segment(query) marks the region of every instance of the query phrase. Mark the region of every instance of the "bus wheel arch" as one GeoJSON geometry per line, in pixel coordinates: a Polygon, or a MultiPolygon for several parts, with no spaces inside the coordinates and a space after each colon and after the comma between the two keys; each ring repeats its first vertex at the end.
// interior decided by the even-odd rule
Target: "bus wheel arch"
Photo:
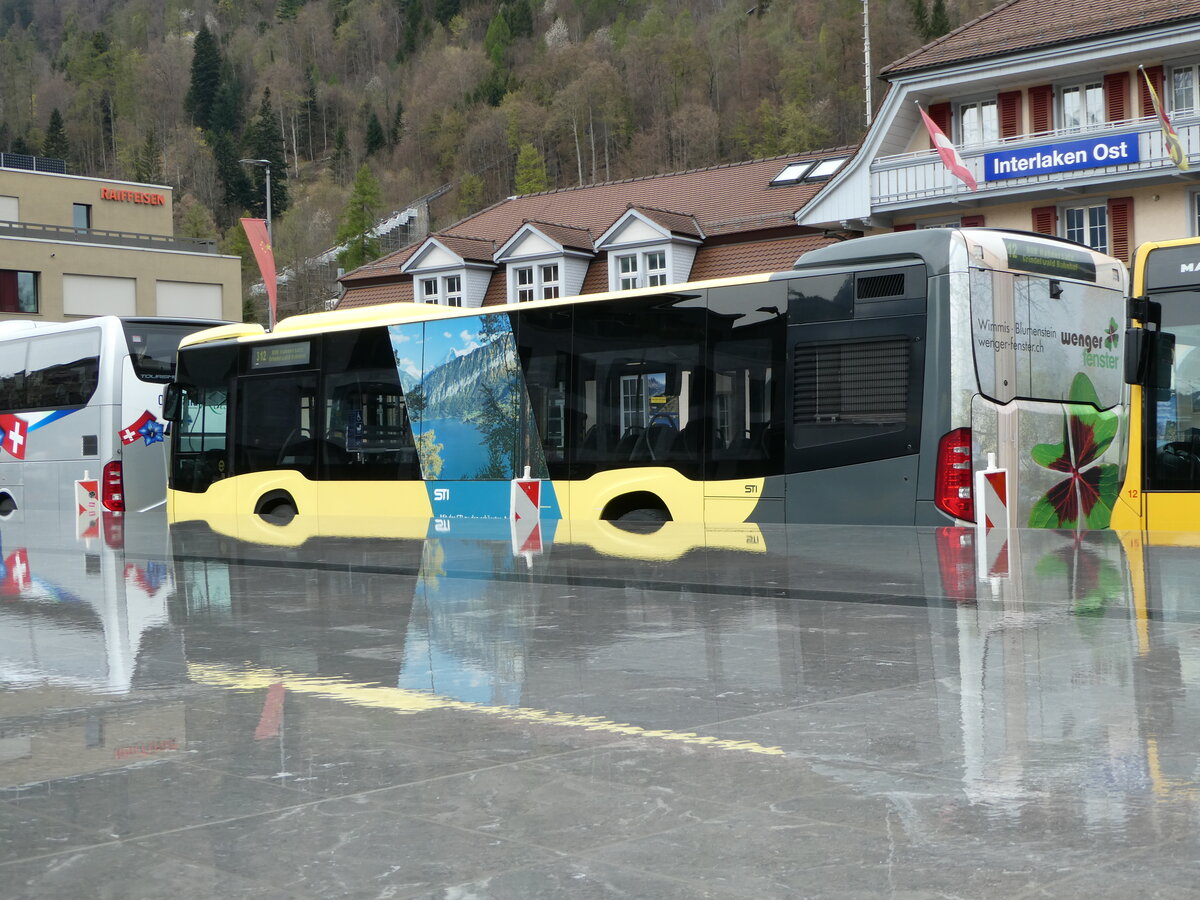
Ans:
{"type": "Polygon", "coordinates": [[[12,493],[6,490],[0,490],[0,518],[6,518],[18,510],[18,505],[15,498],[12,493]]]}
{"type": "Polygon", "coordinates": [[[291,522],[299,513],[298,505],[291,493],[285,490],[272,490],[262,495],[256,503],[253,513],[271,524],[285,525],[291,522]]]}
{"type": "Polygon", "coordinates": [[[621,525],[633,525],[660,526],[673,518],[665,502],[655,493],[648,491],[634,491],[611,498],[604,507],[600,518],[621,525]]]}

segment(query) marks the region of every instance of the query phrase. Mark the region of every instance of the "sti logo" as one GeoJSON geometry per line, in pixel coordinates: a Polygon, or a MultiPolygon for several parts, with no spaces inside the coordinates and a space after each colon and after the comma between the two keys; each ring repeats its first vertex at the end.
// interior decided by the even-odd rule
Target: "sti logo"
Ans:
{"type": "Polygon", "coordinates": [[[435,488],[433,492],[433,499],[436,501],[448,501],[450,498],[450,490],[447,488],[435,488]]]}

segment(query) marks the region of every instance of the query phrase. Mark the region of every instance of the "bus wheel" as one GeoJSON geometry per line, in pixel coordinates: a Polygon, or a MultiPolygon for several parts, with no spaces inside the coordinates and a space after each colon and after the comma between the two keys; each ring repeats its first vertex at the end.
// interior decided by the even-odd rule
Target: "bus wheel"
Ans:
{"type": "Polygon", "coordinates": [[[667,522],[672,521],[672,517],[664,502],[655,494],[648,492],[635,492],[615,498],[607,504],[601,515],[602,519],[610,521],[622,529],[645,533],[655,531],[667,522]]]}
{"type": "Polygon", "coordinates": [[[285,490],[271,491],[259,498],[254,511],[259,516],[268,523],[279,525],[285,525],[291,522],[298,514],[297,506],[292,496],[285,490]]]}

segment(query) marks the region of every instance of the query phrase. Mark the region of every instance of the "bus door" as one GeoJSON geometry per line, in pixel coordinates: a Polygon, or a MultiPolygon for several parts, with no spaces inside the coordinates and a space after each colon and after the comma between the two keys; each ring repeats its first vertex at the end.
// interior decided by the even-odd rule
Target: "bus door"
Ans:
{"type": "Polygon", "coordinates": [[[316,487],[318,441],[317,372],[309,370],[248,375],[238,380],[234,406],[236,443],[233,449],[233,468],[236,475],[258,473],[260,477],[239,479],[238,513],[260,513],[276,504],[288,502],[298,513],[317,514],[316,487]]]}

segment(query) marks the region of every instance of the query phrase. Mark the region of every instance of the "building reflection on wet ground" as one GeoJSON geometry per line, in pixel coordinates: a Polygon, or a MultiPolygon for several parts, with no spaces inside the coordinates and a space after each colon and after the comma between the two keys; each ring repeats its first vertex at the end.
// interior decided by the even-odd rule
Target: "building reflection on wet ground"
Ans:
{"type": "Polygon", "coordinates": [[[650,534],[566,522],[536,540],[508,533],[508,524],[461,520],[404,524],[412,538],[369,539],[307,533],[308,522],[167,526],[153,515],[90,523],[40,522],[17,515],[0,528],[0,896],[17,897],[826,897],[1193,896],[1200,871],[1200,535],[1168,535],[1152,546],[1133,535],[1017,532],[984,542],[970,529],[710,528],[671,523],[650,534]]]}

